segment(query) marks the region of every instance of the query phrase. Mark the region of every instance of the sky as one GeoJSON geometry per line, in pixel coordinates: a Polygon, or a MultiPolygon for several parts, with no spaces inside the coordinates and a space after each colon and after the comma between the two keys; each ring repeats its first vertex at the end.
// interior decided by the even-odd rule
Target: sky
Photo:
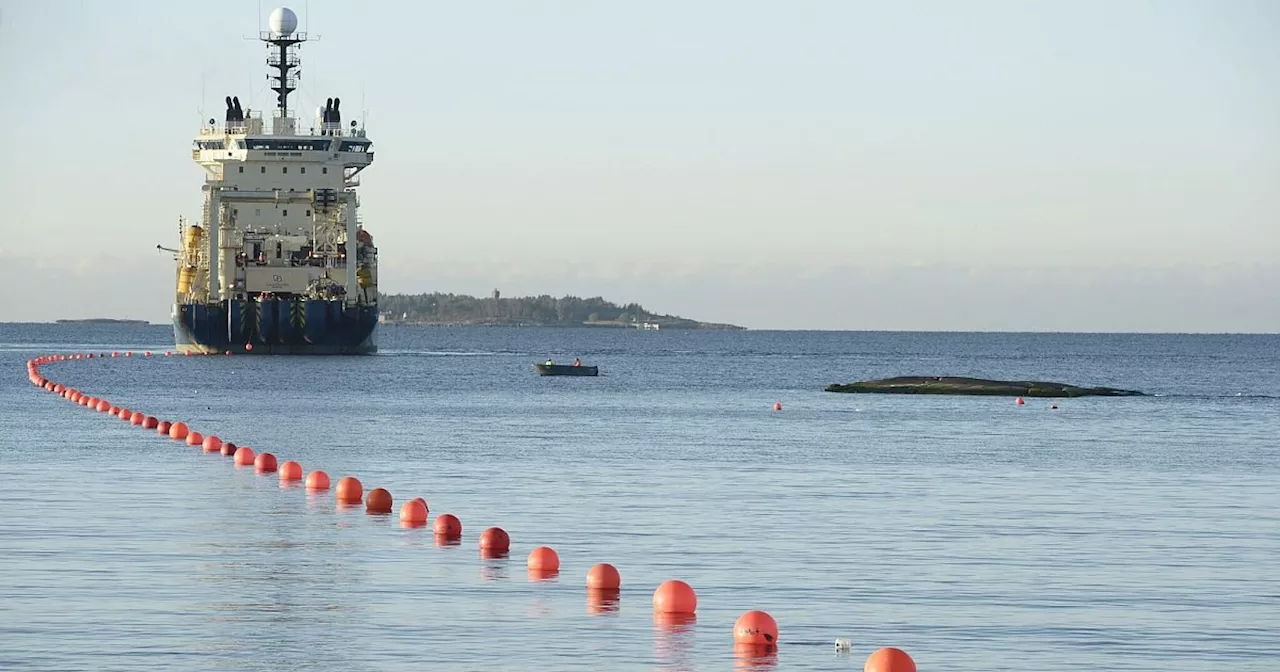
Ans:
{"type": "MultiPolygon", "coordinates": [[[[361,217],[377,243],[382,291],[577,295],[640,303],[652,311],[764,329],[1280,332],[1280,8],[1271,0],[884,1],[555,1],[417,2],[308,0],[291,5],[314,40],[302,46],[302,87],[291,100],[306,118],[325,97],[341,96],[346,118],[362,119],[374,144],[375,164],[362,174],[361,217]]],[[[275,4],[254,2],[0,1],[0,118],[10,123],[0,175],[0,321],[120,316],[166,323],[173,295],[173,261],[154,246],[176,246],[178,217],[199,218],[203,171],[189,159],[199,120],[221,116],[223,96],[236,95],[251,110],[271,107],[264,46],[252,39],[275,4]]]]}

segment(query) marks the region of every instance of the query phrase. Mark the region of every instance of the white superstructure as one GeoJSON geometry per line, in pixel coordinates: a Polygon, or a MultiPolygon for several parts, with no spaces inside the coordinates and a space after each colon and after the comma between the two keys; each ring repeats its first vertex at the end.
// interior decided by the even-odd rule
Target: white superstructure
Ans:
{"type": "Polygon", "coordinates": [[[191,156],[206,172],[202,221],[197,225],[183,225],[178,261],[177,304],[210,303],[263,297],[344,300],[346,305],[376,304],[377,252],[370,235],[359,226],[357,189],[360,173],[375,157],[363,127],[354,121],[344,123],[340,97],[329,98],[313,120],[299,121],[288,107],[288,95],[297,88],[298,46],[307,40],[306,33],[296,32],[297,16],[285,7],[272,12],[268,30],[258,36],[268,46],[272,88],[277,94],[277,106],[269,112],[241,108],[239,97],[227,96],[224,120],[210,119],[202,125],[191,156]]]}

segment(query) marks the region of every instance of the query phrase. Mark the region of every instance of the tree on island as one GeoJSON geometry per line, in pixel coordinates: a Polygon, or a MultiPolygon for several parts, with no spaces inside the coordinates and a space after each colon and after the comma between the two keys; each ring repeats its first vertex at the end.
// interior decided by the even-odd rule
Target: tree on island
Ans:
{"type": "Polygon", "coordinates": [[[652,313],[636,303],[629,303],[621,306],[597,297],[583,299],[575,296],[554,297],[547,295],[532,297],[504,297],[495,289],[489,297],[482,298],[448,293],[404,294],[379,294],[379,307],[391,320],[417,323],[526,324],[549,326],[579,326],[587,324],[622,326],[643,322],[656,323],[669,328],[736,328],[731,325],[711,325],[676,316],[652,313]]]}

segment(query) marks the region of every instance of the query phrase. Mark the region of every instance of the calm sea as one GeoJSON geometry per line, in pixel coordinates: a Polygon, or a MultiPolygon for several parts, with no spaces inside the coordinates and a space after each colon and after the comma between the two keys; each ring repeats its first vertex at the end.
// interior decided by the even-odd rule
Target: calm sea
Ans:
{"type": "Polygon", "coordinates": [[[0,325],[0,597],[0,669],[245,669],[722,670],[726,669],[861,670],[866,654],[883,645],[906,649],[923,670],[1275,671],[1280,659],[1280,336],[615,331],[578,329],[386,328],[378,356],[346,358],[165,357],[68,362],[46,366],[44,374],[88,393],[328,472],[389,489],[398,503],[418,495],[464,522],[462,545],[437,547],[428,530],[402,530],[395,519],[336,509],[331,496],[315,496],[44,393],[28,384],[23,361],[44,353],[172,348],[167,326],[0,325]],[[824,394],[827,383],[904,374],[1034,378],[1142,389],[1155,396],[1013,403],[1011,399],[824,394]],[[777,658],[735,659],[731,624],[750,608],[768,610],[780,624],[777,658]],[[653,621],[651,591],[668,577],[689,581],[700,595],[696,623],[676,626],[653,621]],[[596,562],[611,562],[623,573],[617,610],[592,608],[583,589],[585,571],[596,562]],[[602,368],[600,378],[537,378],[530,362],[579,357],[602,368]],[[523,558],[536,545],[553,545],[563,560],[558,580],[530,582],[523,558]],[[513,553],[505,560],[479,559],[478,531],[497,524],[511,533],[513,553]],[[852,654],[835,654],[836,637],[852,639],[852,654]]]}

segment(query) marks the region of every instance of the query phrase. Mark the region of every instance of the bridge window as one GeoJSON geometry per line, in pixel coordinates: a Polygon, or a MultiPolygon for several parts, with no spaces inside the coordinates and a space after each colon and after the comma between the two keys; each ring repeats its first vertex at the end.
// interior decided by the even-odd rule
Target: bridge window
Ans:
{"type": "Polygon", "coordinates": [[[327,174],[328,171],[327,167],[322,167],[322,174],[327,174]]]}
{"type": "Polygon", "coordinates": [[[265,174],[266,170],[266,168],[267,167],[263,166],[260,168],[260,172],[263,174],[265,174]]]}
{"type": "Polygon", "coordinates": [[[298,152],[307,151],[327,151],[330,147],[331,141],[327,139],[319,140],[283,139],[277,140],[260,138],[246,139],[247,149],[278,151],[298,152]]]}
{"type": "Polygon", "coordinates": [[[305,166],[301,167],[300,168],[300,172],[301,174],[305,174],[306,170],[305,166]]]}
{"type": "Polygon", "coordinates": [[[243,173],[244,171],[244,166],[238,166],[238,171],[239,173],[243,173]]]}
{"type": "Polygon", "coordinates": [[[286,209],[282,211],[282,216],[287,217],[288,213],[287,209],[286,209]]]}

